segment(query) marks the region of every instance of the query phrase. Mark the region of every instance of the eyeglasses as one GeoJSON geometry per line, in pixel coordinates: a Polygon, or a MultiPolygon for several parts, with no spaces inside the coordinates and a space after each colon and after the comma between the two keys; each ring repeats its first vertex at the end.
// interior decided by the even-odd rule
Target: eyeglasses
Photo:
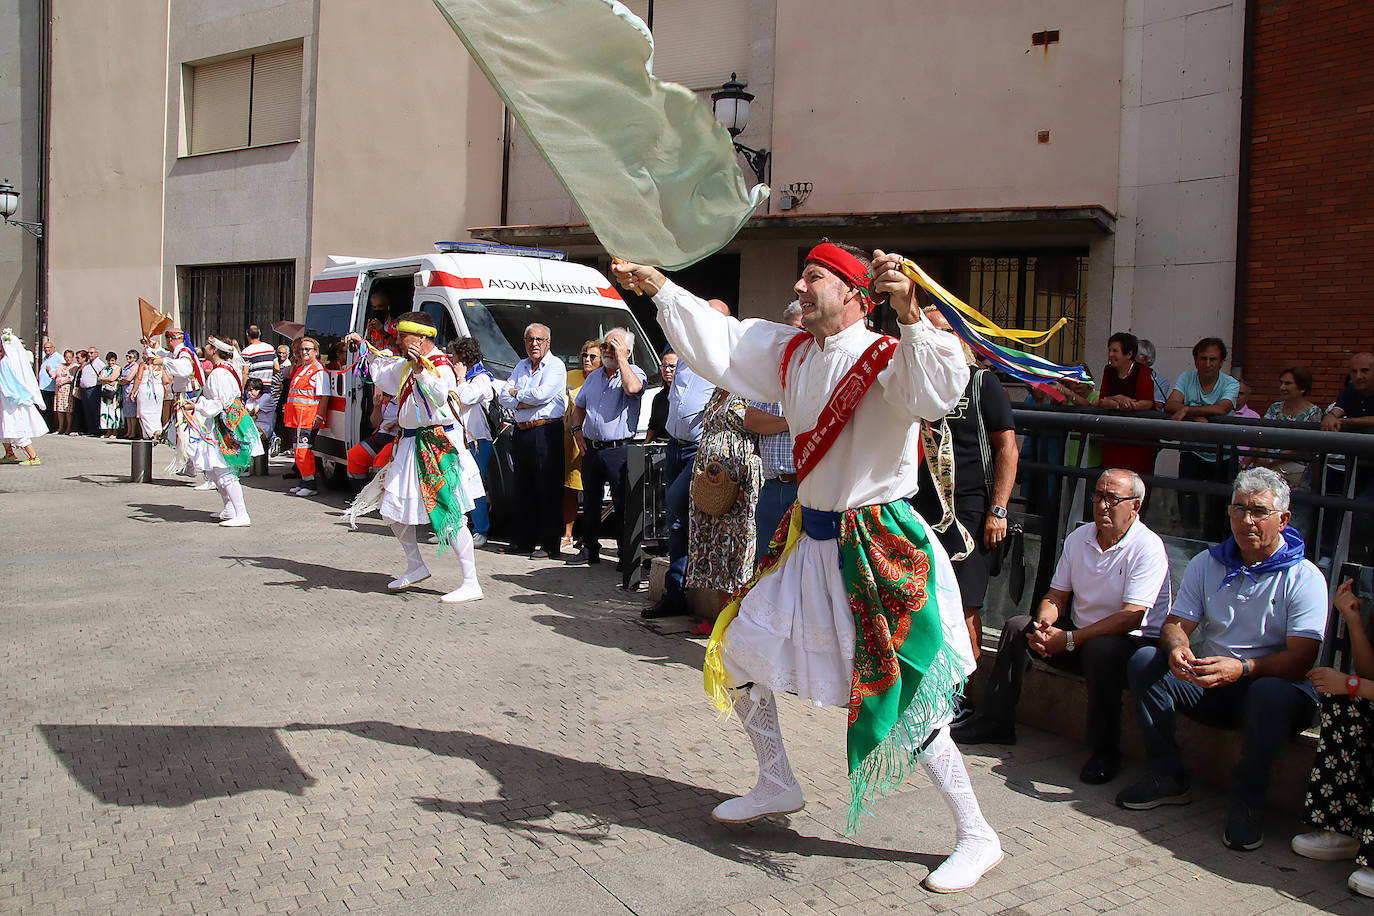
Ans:
{"type": "Polygon", "coordinates": [[[1260,522],[1264,521],[1275,515],[1280,514],[1283,510],[1261,506],[1249,506],[1237,504],[1228,505],[1228,511],[1231,517],[1238,520],[1248,517],[1260,522]]]}
{"type": "Polygon", "coordinates": [[[547,343],[550,339],[546,337],[543,338],[527,336],[523,339],[527,343],[547,343]]]}
{"type": "Polygon", "coordinates": [[[1106,503],[1109,507],[1115,507],[1126,501],[1139,498],[1132,495],[1117,495],[1100,491],[1094,491],[1093,496],[1094,501],[1106,503]]]}

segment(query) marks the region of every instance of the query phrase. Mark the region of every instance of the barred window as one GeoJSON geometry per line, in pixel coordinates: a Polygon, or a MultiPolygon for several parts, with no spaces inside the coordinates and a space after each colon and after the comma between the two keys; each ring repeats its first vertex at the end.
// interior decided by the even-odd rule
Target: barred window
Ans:
{"type": "Polygon", "coordinates": [[[254,324],[263,329],[265,341],[274,337],[269,330],[273,322],[293,318],[295,311],[295,261],[208,265],[179,268],[181,313],[190,339],[199,343],[209,335],[238,340],[241,346],[246,342],[245,333],[248,326],[254,324]]]}
{"type": "Polygon", "coordinates": [[[187,67],[186,108],[189,128],[187,150],[191,155],[285,142],[300,139],[303,45],[297,43],[289,46],[187,67]]]}

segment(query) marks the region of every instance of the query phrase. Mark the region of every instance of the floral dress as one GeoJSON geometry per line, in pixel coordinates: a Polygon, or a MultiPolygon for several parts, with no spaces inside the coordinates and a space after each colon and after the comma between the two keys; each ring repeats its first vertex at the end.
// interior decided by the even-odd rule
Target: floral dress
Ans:
{"type": "Polygon", "coordinates": [[[1374,797],[1374,703],[1363,697],[1327,696],[1322,698],[1320,737],[1305,803],[1304,820],[1311,825],[1337,831],[1359,841],[1361,845],[1356,861],[1358,865],[1368,867],[1374,864],[1374,813],[1370,810],[1374,797]]]}
{"type": "Polygon", "coordinates": [[[720,461],[740,487],[734,507],[717,519],[709,516],[693,505],[690,510],[690,530],[685,586],[716,589],[733,593],[742,587],[754,573],[756,534],[755,512],[762,484],[762,467],[757,448],[758,435],[745,429],[744,420],[747,404],[745,399],[719,389],[705,408],[695,467],[700,470],[711,460],[720,461]]]}
{"type": "Polygon", "coordinates": [[[123,417],[118,380],[119,370],[117,366],[109,365],[99,373],[98,377],[101,384],[100,403],[100,429],[105,430],[116,430],[122,427],[123,417]]]}
{"type": "Polygon", "coordinates": [[[73,399],[72,394],[73,382],[76,372],[76,363],[71,363],[60,366],[54,377],[55,381],[55,403],[54,408],[57,413],[69,413],[73,408],[73,399]]]}
{"type": "MultiPolygon", "coordinates": [[[[1308,479],[1308,463],[1296,460],[1286,459],[1271,464],[1272,469],[1281,474],[1289,484],[1291,489],[1304,490],[1310,489],[1310,483],[1308,479]]],[[[1291,416],[1285,412],[1283,402],[1274,402],[1265,412],[1264,419],[1300,423],[1320,423],[1322,419],[1322,409],[1314,404],[1306,410],[1291,416]]]]}

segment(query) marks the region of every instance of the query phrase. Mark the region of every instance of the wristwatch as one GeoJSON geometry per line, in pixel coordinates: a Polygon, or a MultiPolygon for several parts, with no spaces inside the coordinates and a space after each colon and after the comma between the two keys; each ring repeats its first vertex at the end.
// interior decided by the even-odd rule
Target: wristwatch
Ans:
{"type": "Polygon", "coordinates": [[[988,510],[989,514],[998,519],[1006,519],[1008,516],[1007,508],[999,506],[991,506],[988,510]]]}
{"type": "Polygon", "coordinates": [[[1361,678],[1353,675],[1347,679],[1347,688],[1349,697],[1352,701],[1356,698],[1358,690],[1361,685],[1361,678]]]}

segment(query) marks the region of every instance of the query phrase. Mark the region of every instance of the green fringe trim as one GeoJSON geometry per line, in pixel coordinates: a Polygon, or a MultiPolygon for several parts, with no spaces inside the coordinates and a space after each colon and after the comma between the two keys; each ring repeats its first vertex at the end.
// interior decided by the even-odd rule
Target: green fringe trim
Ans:
{"type": "Polygon", "coordinates": [[[850,774],[851,796],[846,825],[847,833],[854,834],[859,828],[861,815],[873,813],[869,801],[891,793],[915,768],[934,725],[951,718],[955,698],[963,689],[965,678],[960,657],[946,644],[937,652],[909,704],[887,736],[850,774]]]}
{"type": "MultiPolygon", "coordinates": [[[[434,508],[429,511],[430,522],[438,539],[437,555],[442,556],[445,550],[452,547],[458,531],[465,526],[465,514],[459,507],[465,499],[465,492],[462,485],[459,459],[450,449],[442,452],[439,462],[444,482],[437,493],[434,508]]],[[[448,443],[437,443],[437,439],[422,431],[420,435],[430,441],[416,444],[421,447],[441,448],[448,443]]]]}

